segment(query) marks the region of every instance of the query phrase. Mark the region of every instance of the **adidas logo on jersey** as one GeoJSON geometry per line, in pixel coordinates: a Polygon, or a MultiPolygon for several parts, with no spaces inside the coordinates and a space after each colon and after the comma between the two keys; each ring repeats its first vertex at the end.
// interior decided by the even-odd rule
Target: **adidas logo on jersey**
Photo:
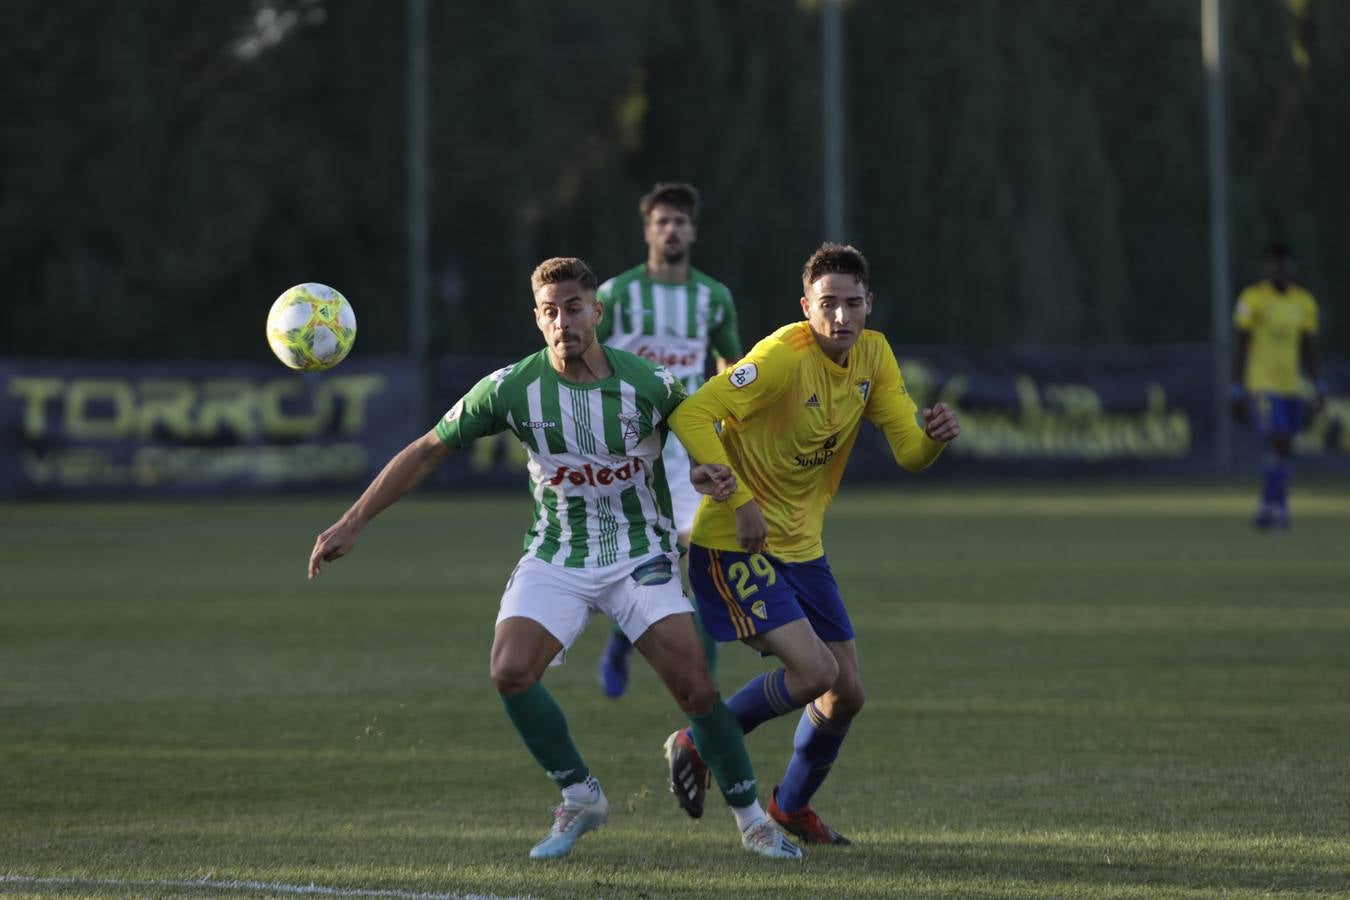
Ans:
{"type": "Polygon", "coordinates": [[[817,394],[813,393],[805,402],[805,408],[814,408],[819,409],[821,405],[817,394]]]}

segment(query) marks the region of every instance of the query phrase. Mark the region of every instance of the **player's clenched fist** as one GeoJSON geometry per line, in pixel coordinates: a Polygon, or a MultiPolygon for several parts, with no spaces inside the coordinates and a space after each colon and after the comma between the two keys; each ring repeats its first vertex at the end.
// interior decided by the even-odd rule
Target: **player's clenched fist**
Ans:
{"type": "Polygon", "coordinates": [[[737,483],[734,473],[729,466],[718,464],[701,464],[690,467],[690,481],[698,492],[711,496],[715,501],[724,501],[736,491],[737,483]]]}
{"type": "Polygon", "coordinates": [[[951,441],[960,434],[960,427],[955,413],[944,403],[939,402],[932,407],[923,409],[922,414],[925,425],[925,433],[932,440],[944,443],[951,441]]]}

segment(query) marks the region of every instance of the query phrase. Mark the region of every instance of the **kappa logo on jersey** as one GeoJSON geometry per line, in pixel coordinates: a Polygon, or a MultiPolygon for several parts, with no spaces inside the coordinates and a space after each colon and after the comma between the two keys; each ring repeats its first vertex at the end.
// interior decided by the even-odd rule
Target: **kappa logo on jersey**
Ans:
{"type": "Polygon", "coordinates": [[[749,779],[735,784],[724,793],[731,795],[740,794],[754,790],[756,786],[756,779],[749,779]]]}
{"type": "Polygon", "coordinates": [[[655,370],[656,375],[666,387],[668,398],[673,393],[675,386],[678,382],[676,376],[667,369],[662,366],[655,370]]]}
{"type": "Polygon", "coordinates": [[[758,371],[756,363],[746,363],[732,370],[729,377],[732,384],[737,388],[743,388],[754,382],[758,376],[758,371]]]}
{"type": "Polygon", "coordinates": [[[805,408],[814,408],[819,409],[821,405],[817,394],[813,393],[805,402],[805,408]]]}
{"type": "Polygon", "coordinates": [[[639,414],[619,414],[619,420],[623,427],[623,436],[624,440],[638,440],[640,437],[640,431],[639,427],[640,419],[639,414]]]}
{"type": "Polygon", "coordinates": [[[547,483],[552,486],[560,485],[564,479],[577,486],[588,484],[592,486],[608,485],[616,481],[631,481],[643,468],[643,460],[635,458],[617,468],[603,467],[597,468],[586,462],[579,470],[562,464],[558,467],[555,474],[547,483]]]}
{"type": "Polygon", "coordinates": [[[525,421],[521,423],[521,428],[534,429],[538,429],[555,428],[559,427],[557,422],[549,420],[540,420],[536,421],[525,421]]]}
{"type": "MultiPolygon", "coordinates": [[[[856,386],[864,403],[868,400],[870,389],[870,380],[864,379],[857,382],[856,386]]],[[[903,388],[901,392],[903,393],[903,388]]]]}

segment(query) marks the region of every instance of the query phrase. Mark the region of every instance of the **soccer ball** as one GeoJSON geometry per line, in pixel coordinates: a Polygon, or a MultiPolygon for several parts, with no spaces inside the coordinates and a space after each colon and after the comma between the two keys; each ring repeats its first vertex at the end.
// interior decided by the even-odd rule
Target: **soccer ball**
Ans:
{"type": "Polygon", "coordinates": [[[343,360],[351,349],[356,335],[356,320],[352,307],[341,293],[326,285],[317,283],[304,283],[288,289],[276,299],[268,315],[266,330],[269,345],[280,361],[290,368],[307,371],[327,370],[343,360]]]}

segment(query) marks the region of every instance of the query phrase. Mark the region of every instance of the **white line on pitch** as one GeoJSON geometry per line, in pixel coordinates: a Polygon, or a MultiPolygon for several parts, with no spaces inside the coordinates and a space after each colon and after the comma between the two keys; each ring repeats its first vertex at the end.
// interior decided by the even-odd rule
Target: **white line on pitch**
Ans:
{"type": "Polygon", "coordinates": [[[342,888],[312,884],[304,885],[242,880],[133,880],[61,877],[37,877],[13,875],[0,875],[0,883],[58,886],[97,886],[127,888],[150,887],[174,887],[204,889],[267,891],[289,894],[337,897],[353,897],[392,898],[396,900],[535,900],[527,897],[508,897],[492,894],[476,894],[417,892],[393,889],[361,888],[342,888]]]}

